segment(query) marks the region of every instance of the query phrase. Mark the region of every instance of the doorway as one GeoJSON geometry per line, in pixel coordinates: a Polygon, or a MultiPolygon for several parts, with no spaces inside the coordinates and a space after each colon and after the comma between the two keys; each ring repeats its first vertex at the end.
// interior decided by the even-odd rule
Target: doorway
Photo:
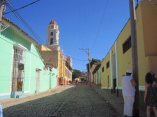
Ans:
{"type": "Polygon", "coordinates": [[[36,89],[35,93],[38,93],[40,90],[40,71],[42,70],[37,68],[36,71],[36,89]]]}
{"type": "Polygon", "coordinates": [[[24,89],[24,50],[18,46],[14,46],[14,53],[13,64],[12,79],[11,95],[11,97],[16,98],[18,98],[20,93],[23,93],[24,89]]]}

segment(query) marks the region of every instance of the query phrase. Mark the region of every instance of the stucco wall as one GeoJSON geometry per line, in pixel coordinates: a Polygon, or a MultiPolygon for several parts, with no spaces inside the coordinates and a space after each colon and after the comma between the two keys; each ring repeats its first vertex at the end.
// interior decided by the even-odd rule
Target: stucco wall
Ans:
{"type": "Polygon", "coordinates": [[[156,47],[157,39],[157,14],[156,16],[157,12],[157,5],[156,7],[157,1],[155,0],[154,1],[153,3],[153,1],[147,2],[148,1],[143,1],[140,6],[141,10],[142,21],[143,25],[143,33],[144,31],[143,35],[145,36],[143,36],[145,43],[144,42],[145,46],[145,53],[147,56],[152,55],[150,56],[155,56],[153,55],[157,56],[157,45],[156,47]]]}
{"type": "Polygon", "coordinates": [[[45,66],[38,50],[35,45],[28,41],[28,39],[24,39],[21,35],[23,35],[16,32],[10,28],[8,28],[1,34],[0,35],[0,51],[1,49],[0,58],[0,82],[0,86],[3,88],[0,88],[0,96],[5,98],[5,97],[9,98],[10,97],[12,82],[12,74],[13,64],[13,60],[14,48],[13,50],[14,45],[18,45],[18,44],[24,47],[24,75],[23,88],[24,94],[27,93],[31,94],[36,92],[37,72],[36,70],[38,69],[40,70],[39,91],[44,91],[49,89],[50,78],[51,77],[52,78],[51,82],[51,86],[50,88],[54,88],[57,84],[57,77],[56,79],[57,74],[57,70],[55,69],[52,70],[53,76],[49,76],[49,70],[47,74],[44,70],[45,66]]]}
{"type": "Polygon", "coordinates": [[[104,88],[110,88],[111,86],[111,80],[110,71],[110,67],[108,68],[106,68],[106,65],[109,60],[110,63],[110,57],[109,52],[106,57],[104,59],[101,64],[101,68],[100,66],[101,70],[101,87],[104,88]],[[102,70],[104,66],[104,73],[102,70]]]}

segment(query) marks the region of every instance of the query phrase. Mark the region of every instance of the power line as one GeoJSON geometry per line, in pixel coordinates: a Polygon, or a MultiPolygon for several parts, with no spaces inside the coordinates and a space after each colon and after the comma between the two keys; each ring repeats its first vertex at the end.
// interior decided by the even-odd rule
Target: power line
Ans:
{"type": "Polygon", "coordinates": [[[83,60],[76,58],[72,58],[73,60],[80,61],[89,61],[87,60],[83,60]]]}
{"type": "Polygon", "coordinates": [[[22,18],[18,12],[13,12],[14,9],[12,5],[8,2],[7,7],[8,5],[8,7],[15,16],[15,17],[21,21],[24,25],[31,33],[36,39],[36,41],[37,39],[39,43],[40,42],[42,41],[38,39],[41,39],[39,35],[36,34],[26,21],[22,18]]]}
{"type": "Polygon", "coordinates": [[[102,15],[101,21],[100,21],[96,35],[95,40],[94,40],[91,48],[94,48],[94,45],[96,45],[96,41],[98,40],[98,36],[100,33],[100,27],[102,26],[103,20],[105,16],[107,7],[109,2],[109,0],[107,0],[106,4],[103,11],[104,11],[102,15]]]}
{"type": "Polygon", "coordinates": [[[34,4],[40,1],[41,0],[37,0],[35,1],[23,6],[13,10],[14,11],[11,11],[4,13],[4,15],[17,11],[29,6],[34,4]]]}

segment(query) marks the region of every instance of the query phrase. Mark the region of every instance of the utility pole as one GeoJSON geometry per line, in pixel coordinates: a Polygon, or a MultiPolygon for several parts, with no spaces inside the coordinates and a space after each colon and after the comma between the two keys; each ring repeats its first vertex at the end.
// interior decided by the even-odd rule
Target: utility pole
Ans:
{"type": "Polygon", "coordinates": [[[3,12],[4,12],[7,1],[8,0],[0,0],[0,23],[2,20],[3,12]]]}
{"type": "Polygon", "coordinates": [[[91,73],[91,71],[90,67],[91,69],[90,62],[90,56],[89,47],[88,50],[88,59],[89,65],[88,63],[89,67],[89,82],[91,87],[91,75],[92,77],[91,73]]]}
{"type": "Polygon", "coordinates": [[[5,11],[7,0],[0,0],[0,34],[2,32],[10,26],[7,25],[2,23],[3,12],[5,11]]]}
{"type": "Polygon", "coordinates": [[[90,66],[91,68],[90,63],[90,53],[89,48],[87,49],[81,48],[81,50],[85,51],[88,56],[88,63],[89,61],[88,66],[89,70],[88,77],[88,81],[91,87],[91,73],[90,66]]]}
{"type": "Polygon", "coordinates": [[[130,8],[130,13],[131,29],[131,39],[132,55],[132,61],[133,73],[133,77],[137,84],[135,88],[135,100],[133,108],[133,117],[139,117],[139,87],[138,72],[138,62],[137,49],[137,45],[136,30],[136,22],[135,7],[134,0],[129,0],[130,8]]]}

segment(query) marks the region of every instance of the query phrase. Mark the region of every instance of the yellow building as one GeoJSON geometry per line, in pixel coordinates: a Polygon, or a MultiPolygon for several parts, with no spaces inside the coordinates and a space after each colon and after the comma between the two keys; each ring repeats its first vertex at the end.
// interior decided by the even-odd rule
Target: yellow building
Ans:
{"type": "Polygon", "coordinates": [[[65,57],[63,53],[64,52],[60,52],[59,54],[59,58],[58,62],[59,68],[58,66],[59,70],[58,68],[59,74],[59,84],[63,85],[70,84],[68,83],[72,82],[72,61],[71,57],[65,57]]]}
{"type": "Polygon", "coordinates": [[[58,83],[59,85],[68,84],[69,81],[72,81],[72,62],[71,58],[68,57],[66,58],[63,52],[60,47],[59,42],[59,27],[55,21],[53,20],[51,20],[49,25],[48,26],[47,41],[45,46],[41,45],[39,47],[40,52],[46,63],[46,67],[54,67],[58,69],[58,83]]]}
{"type": "MultiPolygon", "coordinates": [[[[145,75],[148,71],[152,70],[153,71],[157,74],[157,45],[156,47],[157,41],[157,8],[155,4],[156,2],[141,1],[137,8],[136,9],[136,25],[137,41],[137,45],[138,65],[138,72],[139,84],[139,88],[142,92],[144,89],[145,75]]],[[[101,87],[104,88],[108,88],[113,89],[118,88],[116,89],[121,89],[122,85],[121,83],[122,77],[130,67],[132,70],[132,59],[131,38],[131,31],[130,20],[128,20],[128,21],[120,33],[115,42],[104,59],[102,60],[101,65],[101,87]]]]}
{"type": "Polygon", "coordinates": [[[101,68],[101,87],[107,89],[105,88],[110,88],[111,86],[111,82],[110,78],[111,80],[110,76],[111,78],[110,73],[110,58],[109,53],[108,53],[105,58],[106,59],[102,60],[100,70],[101,68]]]}
{"type": "Polygon", "coordinates": [[[87,64],[88,74],[88,82],[90,82],[90,84],[96,84],[96,80],[97,78],[95,76],[95,71],[96,73],[95,69],[98,64],[100,64],[100,60],[92,58],[91,62],[90,60],[90,64],[91,65],[87,64]],[[90,65],[90,69],[89,71],[89,67],[90,65]]]}

